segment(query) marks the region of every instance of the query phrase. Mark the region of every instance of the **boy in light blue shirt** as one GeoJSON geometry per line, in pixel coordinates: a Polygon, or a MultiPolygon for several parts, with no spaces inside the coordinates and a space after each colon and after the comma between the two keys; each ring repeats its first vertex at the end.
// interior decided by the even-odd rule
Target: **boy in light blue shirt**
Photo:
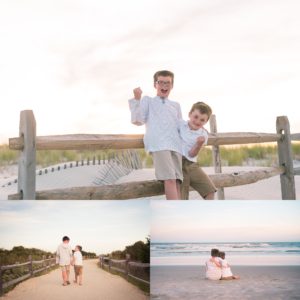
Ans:
{"type": "Polygon", "coordinates": [[[146,132],[144,136],[144,141],[145,149],[152,154],[154,165],[156,178],[164,182],[166,198],[176,200],[181,198],[180,187],[180,183],[183,179],[182,170],[182,160],[181,153],[182,149],[181,142],[178,130],[178,123],[182,118],[180,104],[167,98],[173,88],[174,78],[174,74],[168,70],[159,71],[154,74],[154,87],[156,90],[156,97],[151,98],[147,96],[142,97],[142,90],[138,87],[133,90],[134,98],[129,100],[129,105],[131,112],[131,122],[136,125],[146,125],[146,132]]]}

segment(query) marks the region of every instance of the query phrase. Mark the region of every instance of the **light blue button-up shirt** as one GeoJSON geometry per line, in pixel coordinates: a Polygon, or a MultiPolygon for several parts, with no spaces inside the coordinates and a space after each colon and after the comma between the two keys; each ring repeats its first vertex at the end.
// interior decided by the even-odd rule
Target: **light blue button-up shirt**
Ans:
{"type": "Polygon", "coordinates": [[[144,136],[144,143],[146,151],[151,152],[166,150],[169,150],[177,152],[181,154],[182,150],[181,141],[178,130],[178,126],[179,122],[182,118],[181,109],[179,103],[167,99],[163,99],[157,96],[153,98],[146,96],[140,100],[132,99],[129,100],[129,105],[131,113],[131,122],[136,125],[141,125],[145,124],[146,128],[146,132],[144,136]]]}

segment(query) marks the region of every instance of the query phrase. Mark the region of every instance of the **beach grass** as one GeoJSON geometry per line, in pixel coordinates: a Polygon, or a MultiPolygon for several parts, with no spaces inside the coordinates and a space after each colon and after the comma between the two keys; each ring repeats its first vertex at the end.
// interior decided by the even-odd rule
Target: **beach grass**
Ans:
{"type": "MultiPolygon", "coordinates": [[[[267,145],[230,146],[220,146],[220,153],[223,166],[239,166],[246,165],[267,167],[277,165],[278,163],[277,144],[269,144],[267,145]]],[[[37,166],[46,167],[55,164],[72,161],[91,160],[95,157],[96,159],[106,157],[118,151],[114,150],[98,150],[94,151],[88,150],[81,151],[77,150],[41,150],[37,152],[37,166]]],[[[4,144],[0,146],[0,166],[16,164],[18,160],[18,151],[12,150],[9,149],[8,145],[4,144]]],[[[212,150],[209,145],[201,150],[198,156],[198,163],[202,166],[207,167],[213,165],[212,158],[212,150]]],[[[149,168],[153,167],[153,163],[151,155],[147,154],[143,149],[137,149],[138,152],[145,168],[149,168]]],[[[300,142],[293,142],[292,145],[293,159],[300,160],[300,142]]]]}

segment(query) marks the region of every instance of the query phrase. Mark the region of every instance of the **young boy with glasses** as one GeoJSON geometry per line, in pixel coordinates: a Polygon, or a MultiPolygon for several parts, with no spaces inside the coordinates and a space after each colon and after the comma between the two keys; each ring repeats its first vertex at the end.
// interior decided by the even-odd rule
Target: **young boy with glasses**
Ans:
{"type": "Polygon", "coordinates": [[[171,100],[168,97],[173,87],[174,81],[174,73],[165,70],[154,73],[154,87],[156,90],[156,96],[152,97],[144,96],[142,99],[142,91],[140,87],[133,89],[134,98],[129,100],[129,105],[131,112],[131,122],[136,125],[146,125],[146,132],[144,136],[144,141],[145,149],[152,154],[154,165],[156,178],[164,182],[166,198],[176,200],[181,198],[180,189],[180,183],[183,179],[182,170],[182,158],[181,153],[182,147],[178,129],[179,120],[182,119],[181,109],[179,103],[171,100]]]}

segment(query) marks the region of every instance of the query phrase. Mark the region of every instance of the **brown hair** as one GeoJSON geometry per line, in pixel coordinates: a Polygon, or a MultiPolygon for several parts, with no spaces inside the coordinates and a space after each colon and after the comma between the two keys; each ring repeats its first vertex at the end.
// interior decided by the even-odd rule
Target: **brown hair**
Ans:
{"type": "Polygon", "coordinates": [[[208,121],[209,119],[212,114],[212,110],[210,106],[203,102],[196,102],[198,103],[194,103],[190,111],[191,114],[194,110],[198,109],[201,113],[202,114],[206,114],[208,117],[208,121]]]}
{"type": "Polygon", "coordinates": [[[157,71],[154,75],[153,77],[154,81],[154,85],[158,79],[159,76],[162,76],[167,77],[168,76],[172,78],[172,86],[174,82],[174,73],[170,72],[172,71],[164,70],[160,70],[162,71],[157,71]]]}
{"type": "Polygon", "coordinates": [[[219,254],[219,250],[214,248],[215,249],[211,249],[211,256],[213,257],[217,257],[219,254]]]}
{"type": "Polygon", "coordinates": [[[219,255],[219,257],[223,259],[225,259],[225,252],[221,252],[220,250],[219,255]]]}
{"type": "Polygon", "coordinates": [[[82,249],[82,246],[78,245],[75,247],[79,247],[78,248],[81,253],[82,249]]]}

